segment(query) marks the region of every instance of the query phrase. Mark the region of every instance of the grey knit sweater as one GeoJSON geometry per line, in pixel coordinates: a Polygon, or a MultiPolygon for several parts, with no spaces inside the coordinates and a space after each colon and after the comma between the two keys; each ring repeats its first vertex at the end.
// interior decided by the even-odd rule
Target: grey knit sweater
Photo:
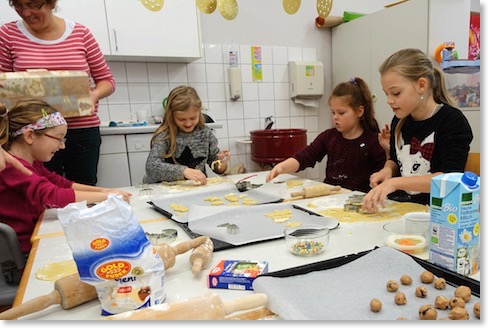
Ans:
{"type": "Polygon", "coordinates": [[[151,145],[151,149],[146,162],[146,174],[149,179],[154,182],[184,180],[183,171],[187,168],[199,169],[206,174],[205,165],[206,163],[210,165],[213,161],[218,160],[218,155],[220,152],[217,139],[209,127],[205,127],[201,129],[197,127],[191,133],[187,133],[179,131],[176,137],[176,142],[177,146],[174,155],[176,163],[170,158],[163,158],[161,154],[166,154],[170,148],[170,144],[169,140],[163,140],[165,133],[160,133],[156,136],[151,145]]]}

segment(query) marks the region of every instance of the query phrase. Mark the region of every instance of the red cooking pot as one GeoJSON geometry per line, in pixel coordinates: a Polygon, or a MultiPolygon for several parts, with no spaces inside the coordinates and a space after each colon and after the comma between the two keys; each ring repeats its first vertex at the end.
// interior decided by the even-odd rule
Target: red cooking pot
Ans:
{"type": "Polygon", "coordinates": [[[306,129],[291,129],[274,129],[256,130],[250,131],[251,137],[251,157],[253,161],[260,163],[278,163],[290,157],[300,150],[307,146],[307,140],[306,129]]]}

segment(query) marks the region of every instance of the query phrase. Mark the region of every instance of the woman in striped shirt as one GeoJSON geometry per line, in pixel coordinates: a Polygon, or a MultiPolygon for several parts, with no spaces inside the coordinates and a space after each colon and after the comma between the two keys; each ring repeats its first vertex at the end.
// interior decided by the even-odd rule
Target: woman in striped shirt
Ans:
{"type": "Polygon", "coordinates": [[[5,72],[25,71],[29,69],[68,70],[78,70],[85,71],[90,79],[92,110],[92,115],[88,116],[67,118],[68,126],[66,149],[58,153],[46,166],[51,170],[75,182],[90,185],[97,185],[97,170],[101,140],[99,128],[100,120],[97,114],[98,110],[98,101],[112,94],[115,89],[115,81],[97,42],[89,29],[82,25],[52,14],[58,0],[9,0],[9,4],[13,7],[22,19],[7,23],[0,27],[0,71],[5,72]]]}

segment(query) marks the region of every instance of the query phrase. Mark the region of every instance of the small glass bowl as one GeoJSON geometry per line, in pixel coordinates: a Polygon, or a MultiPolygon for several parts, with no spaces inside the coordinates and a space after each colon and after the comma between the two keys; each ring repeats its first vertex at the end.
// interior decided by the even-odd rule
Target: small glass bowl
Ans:
{"type": "Polygon", "coordinates": [[[407,225],[405,220],[401,220],[399,221],[389,222],[383,225],[383,235],[385,244],[398,250],[408,253],[418,253],[424,251],[428,245],[428,237],[429,227],[424,225],[407,225]]]}
{"type": "Polygon", "coordinates": [[[284,232],[286,246],[291,253],[298,256],[314,256],[323,253],[328,245],[330,236],[330,229],[317,225],[307,225],[303,226],[286,228],[284,232]]]}

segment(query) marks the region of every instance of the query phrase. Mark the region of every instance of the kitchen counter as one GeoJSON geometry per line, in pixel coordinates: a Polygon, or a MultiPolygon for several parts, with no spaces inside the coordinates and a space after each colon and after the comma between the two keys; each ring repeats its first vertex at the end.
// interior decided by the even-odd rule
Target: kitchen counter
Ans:
{"type": "MultiPolygon", "coordinates": [[[[101,135],[115,135],[136,134],[153,133],[161,124],[151,124],[144,126],[139,126],[117,127],[109,127],[108,124],[103,124],[105,125],[100,126],[100,131],[101,135]]],[[[218,123],[206,123],[206,126],[212,129],[217,129],[222,128],[222,124],[218,123]]]]}
{"type": "MultiPolygon", "coordinates": [[[[381,226],[386,222],[374,222],[340,223],[339,227],[331,230],[329,244],[325,252],[313,257],[299,257],[291,254],[285,246],[283,239],[277,239],[214,252],[210,263],[199,276],[194,276],[190,269],[189,259],[191,252],[178,255],[174,266],[165,272],[165,286],[166,296],[165,303],[174,303],[185,299],[199,297],[211,292],[219,295],[224,302],[233,300],[252,293],[254,291],[241,290],[211,289],[207,288],[207,275],[211,269],[222,260],[236,259],[245,260],[268,261],[270,272],[287,269],[373,249],[384,245],[381,226]]],[[[68,260],[72,260],[71,252],[62,228],[53,211],[48,210],[36,228],[33,238],[33,247],[14,304],[17,305],[39,296],[53,292],[53,283],[36,279],[36,272],[46,264],[68,260]]],[[[131,204],[137,219],[145,231],[155,233],[168,228],[176,229],[178,233],[177,238],[171,245],[173,246],[190,238],[180,225],[156,212],[147,202],[167,192],[167,187],[158,184],[148,186],[152,189],[152,195],[139,195],[140,188],[132,187],[120,188],[132,192],[131,204]]],[[[37,313],[28,315],[20,319],[63,320],[89,320],[100,319],[100,301],[94,300],[69,310],[63,310],[60,305],[54,305],[37,313]]],[[[311,180],[303,180],[304,185],[290,188],[286,185],[285,181],[301,178],[291,175],[285,174],[279,176],[269,186],[276,189],[283,198],[287,199],[292,191],[298,191],[304,186],[319,183],[311,180]]],[[[247,180],[254,184],[263,183],[268,172],[260,172],[255,174],[242,174],[229,177],[233,183],[251,175],[253,176],[247,180]]],[[[324,196],[316,199],[325,200],[331,207],[335,207],[356,191],[324,196]]],[[[294,200],[293,202],[304,207],[309,203],[310,199],[294,200]]],[[[417,256],[425,259],[429,255],[425,252],[417,256]]],[[[480,280],[478,272],[476,279],[480,280]]]]}

